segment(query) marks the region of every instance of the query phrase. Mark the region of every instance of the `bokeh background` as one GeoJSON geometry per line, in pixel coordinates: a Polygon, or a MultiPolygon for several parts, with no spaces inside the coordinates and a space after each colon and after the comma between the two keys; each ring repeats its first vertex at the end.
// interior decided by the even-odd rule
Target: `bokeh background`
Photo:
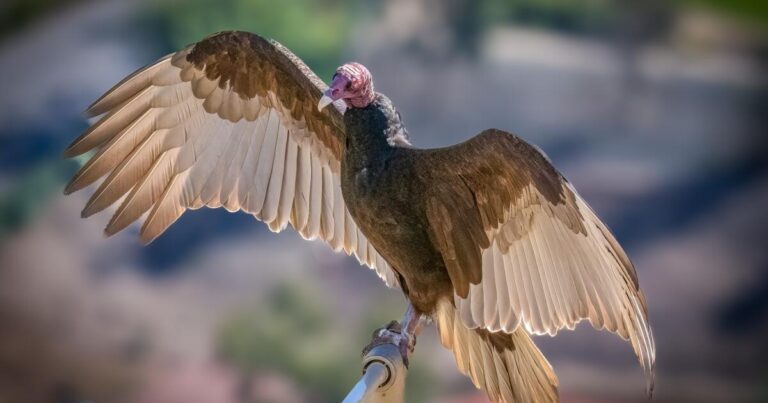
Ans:
{"type": "MultiPolygon", "coordinates": [[[[341,61],[358,60],[371,68],[378,89],[392,97],[407,122],[415,146],[448,146],[491,126],[512,131],[542,147],[616,233],[634,261],[647,298],[658,347],[656,402],[768,402],[768,158],[768,94],[764,72],[768,58],[768,2],[753,0],[547,0],[229,1],[4,0],[0,5],[0,402],[107,402],[130,403],[339,402],[359,374],[359,352],[375,328],[401,316],[406,304],[398,291],[385,289],[373,272],[317,243],[304,242],[291,230],[276,236],[249,216],[210,210],[190,212],[149,247],[140,246],[135,228],[108,240],[100,234],[109,214],[79,219],[88,191],[64,198],[61,188],[82,161],[60,159],[61,150],[88,125],[79,113],[102,92],[133,70],[210,33],[228,29],[250,30],[283,42],[326,79],[341,61]]],[[[535,338],[559,374],[563,402],[644,402],[644,379],[628,344],[583,325],[574,332],[535,338]]],[[[408,379],[408,402],[488,402],[455,369],[452,356],[440,347],[433,328],[421,336],[408,379]]]]}

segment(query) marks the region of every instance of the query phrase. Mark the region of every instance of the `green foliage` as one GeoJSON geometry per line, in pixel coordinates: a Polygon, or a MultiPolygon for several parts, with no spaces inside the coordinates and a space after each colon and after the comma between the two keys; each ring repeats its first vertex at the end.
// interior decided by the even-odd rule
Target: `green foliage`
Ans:
{"type": "Polygon", "coordinates": [[[768,27],[768,2],[751,0],[687,0],[666,2],[662,0],[645,0],[638,2],[626,0],[480,0],[475,2],[468,1],[466,6],[479,8],[481,17],[485,24],[495,21],[506,21],[529,25],[534,25],[574,32],[599,33],[609,29],[617,28],[616,24],[621,22],[620,13],[625,12],[633,13],[633,9],[652,7],[656,8],[663,7],[671,9],[679,7],[704,6],[758,23],[764,28],[768,27]]]}
{"type": "Polygon", "coordinates": [[[0,37],[10,32],[23,26],[41,16],[70,3],[73,3],[77,0],[4,0],[0,5],[0,37]]]}
{"type": "Polygon", "coordinates": [[[684,4],[689,5],[704,6],[730,14],[747,21],[750,21],[758,25],[763,29],[768,29],[768,2],[764,0],[685,0],[684,4]]]}
{"type": "Polygon", "coordinates": [[[253,308],[236,313],[223,324],[219,336],[219,357],[236,367],[246,375],[262,371],[283,373],[319,402],[340,401],[344,396],[345,388],[357,375],[354,365],[357,351],[345,350],[346,342],[335,338],[339,333],[333,329],[326,310],[317,302],[321,299],[312,296],[311,292],[291,285],[283,285],[276,288],[270,297],[253,308]]]}
{"type": "Polygon", "coordinates": [[[269,0],[190,0],[182,2],[178,1],[159,2],[151,11],[159,20],[159,26],[163,29],[172,48],[177,49],[199,40],[213,33],[228,30],[240,30],[252,32],[274,39],[285,45],[305,61],[322,78],[328,78],[337,66],[349,27],[349,20],[345,1],[337,0],[312,1],[308,0],[284,0],[277,3],[269,0]]]}

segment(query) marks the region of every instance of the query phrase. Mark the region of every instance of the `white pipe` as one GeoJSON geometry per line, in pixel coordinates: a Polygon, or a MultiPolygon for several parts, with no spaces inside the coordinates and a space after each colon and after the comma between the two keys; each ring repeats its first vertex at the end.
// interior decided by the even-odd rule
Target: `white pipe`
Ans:
{"type": "Polygon", "coordinates": [[[376,402],[375,396],[379,388],[383,386],[386,381],[390,377],[388,368],[382,362],[376,361],[368,365],[363,376],[349,393],[342,403],[359,403],[376,402]]]}

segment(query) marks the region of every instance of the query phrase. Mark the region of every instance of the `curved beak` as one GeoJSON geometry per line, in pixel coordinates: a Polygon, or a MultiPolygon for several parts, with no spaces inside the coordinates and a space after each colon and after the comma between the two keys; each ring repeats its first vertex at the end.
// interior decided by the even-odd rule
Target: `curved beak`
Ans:
{"type": "Polygon", "coordinates": [[[318,103],[318,110],[321,111],[330,104],[342,98],[349,82],[348,78],[341,74],[336,74],[333,78],[331,83],[329,87],[323,94],[318,103]]]}
{"type": "Polygon", "coordinates": [[[327,91],[323,94],[318,103],[317,108],[318,106],[318,111],[321,111],[330,104],[334,102],[334,99],[330,96],[328,94],[329,91],[327,91]]]}

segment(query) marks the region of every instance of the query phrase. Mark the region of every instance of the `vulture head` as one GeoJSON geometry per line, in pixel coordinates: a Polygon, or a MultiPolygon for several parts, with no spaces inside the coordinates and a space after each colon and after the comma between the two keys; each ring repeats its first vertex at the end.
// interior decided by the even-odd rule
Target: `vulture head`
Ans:
{"type": "Polygon", "coordinates": [[[366,108],[374,99],[375,95],[373,87],[372,75],[366,67],[359,63],[352,62],[343,65],[337,68],[329,87],[324,93],[318,104],[318,109],[321,110],[331,103],[340,99],[343,99],[347,107],[354,108],[366,108]]]}

